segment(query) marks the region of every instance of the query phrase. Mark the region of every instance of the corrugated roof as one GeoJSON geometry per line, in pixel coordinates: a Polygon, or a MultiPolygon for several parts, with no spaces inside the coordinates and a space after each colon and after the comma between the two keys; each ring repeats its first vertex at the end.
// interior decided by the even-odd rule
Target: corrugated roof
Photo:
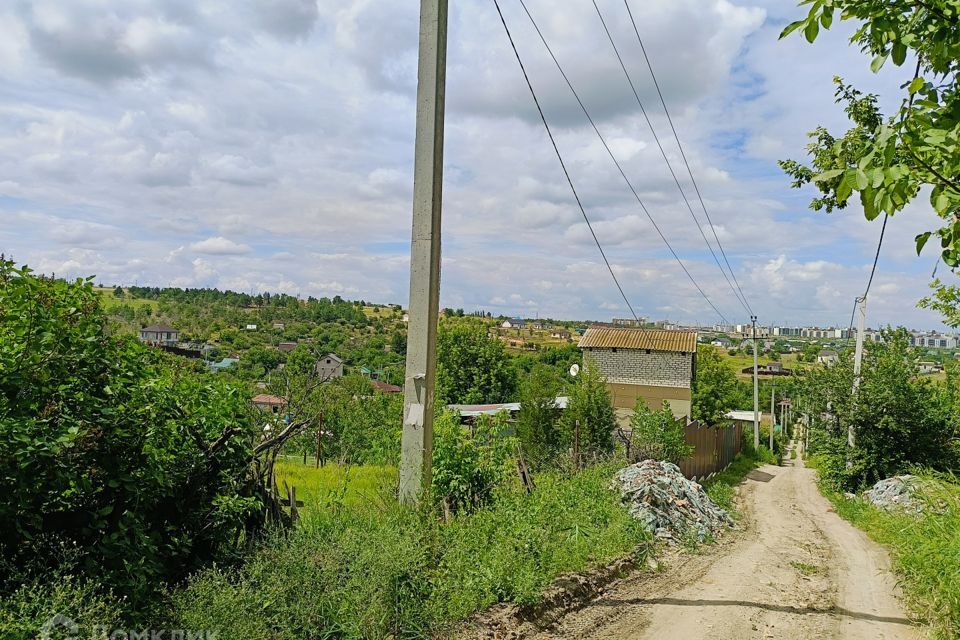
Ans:
{"type": "Polygon", "coordinates": [[[270,394],[257,394],[252,398],[252,402],[255,404],[282,405],[286,403],[286,399],[270,394]]]}
{"type": "Polygon", "coordinates": [[[667,330],[656,330],[636,328],[590,327],[577,344],[581,348],[618,348],[691,353],[696,351],[697,332],[693,331],[667,330]]]}

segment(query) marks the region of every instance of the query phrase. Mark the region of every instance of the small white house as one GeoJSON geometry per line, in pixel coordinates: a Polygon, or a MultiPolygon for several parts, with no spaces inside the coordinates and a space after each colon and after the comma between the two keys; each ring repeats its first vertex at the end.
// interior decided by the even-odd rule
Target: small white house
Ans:
{"type": "Polygon", "coordinates": [[[517,317],[515,318],[507,319],[502,322],[501,325],[502,328],[511,329],[521,329],[525,328],[525,321],[521,318],[517,317]]]}
{"type": "Polygon", "coordinates": [[[248,331],[253,331],[257,330],[257,325],[255,324],[247,324],[245,328],[248,331]]]}

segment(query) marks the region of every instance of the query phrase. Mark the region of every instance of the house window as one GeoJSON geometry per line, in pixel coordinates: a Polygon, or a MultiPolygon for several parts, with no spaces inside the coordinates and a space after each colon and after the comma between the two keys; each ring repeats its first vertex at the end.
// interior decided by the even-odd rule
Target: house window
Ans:
{"type": "Polygon", "coordinates": [[[613,353],[617,353],[617,348],[612,348],[611,351],[613,353]]]}

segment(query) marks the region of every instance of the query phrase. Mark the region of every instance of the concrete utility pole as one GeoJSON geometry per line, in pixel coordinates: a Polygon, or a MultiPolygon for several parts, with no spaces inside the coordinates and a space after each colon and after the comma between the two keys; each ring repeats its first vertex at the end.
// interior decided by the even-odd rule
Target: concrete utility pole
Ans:
{"type": "Polygon", "coordinates": [[[754,417],[754,436],[753,441],[755,450],[759,450],[759,406],[758,383],[758,355],[756,329],[757,316],[753,315],[751,317],[752,326],[754,367],[753,372],[754,417]]]}
{"type": "Polygon", "coordinates": [[[399,487],[399,498],[405,504],[415,504],[424,488],[430,486],[433,430],[437,327],[438,323],[441,240],[441,217],[447,22],[447,0],[421,0],[412,230],[408,334],[404,391],[404,405],[399,487]]]}
{"type": "Polygon", "coordinates": [[[774,429],[776,425],[775,398],[775,382],[774,380],[771,390],[771,421],[769,437],[769,448],[772,453],[774,449],[774,429]]]}
{"type": "MultiPolygon", "coordinates": [[[[858,312],[856,342],[854,362],[854,377],[852,393],[856,397],[860,382],[861,365],[862,363],[866,308],[866,296],[857,298],[859,314],[858,312]]],[[[855,445],[855,430],[852,424],[848,428],[848,447],[852,449],[855,445]]]]}

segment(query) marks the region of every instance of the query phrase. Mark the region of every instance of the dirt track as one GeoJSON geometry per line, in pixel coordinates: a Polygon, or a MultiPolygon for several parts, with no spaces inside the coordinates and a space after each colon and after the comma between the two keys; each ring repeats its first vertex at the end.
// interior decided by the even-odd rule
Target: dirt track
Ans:
{"type": "Polygon", "coordinates": [[[813,472],[801,466],[766,466],[753,472],[741,487],[742,531],[729,535],[703,555],[682,555],[657,575],[641,574],[620,582],[585,608],[567,615],[557,627],[527,637],[538,638],[615,638],[664,640],[774,638],[915,639],[924,635],[911,625],[897,599],[886,552],[837,515],[815,487],[813,472]]]}

